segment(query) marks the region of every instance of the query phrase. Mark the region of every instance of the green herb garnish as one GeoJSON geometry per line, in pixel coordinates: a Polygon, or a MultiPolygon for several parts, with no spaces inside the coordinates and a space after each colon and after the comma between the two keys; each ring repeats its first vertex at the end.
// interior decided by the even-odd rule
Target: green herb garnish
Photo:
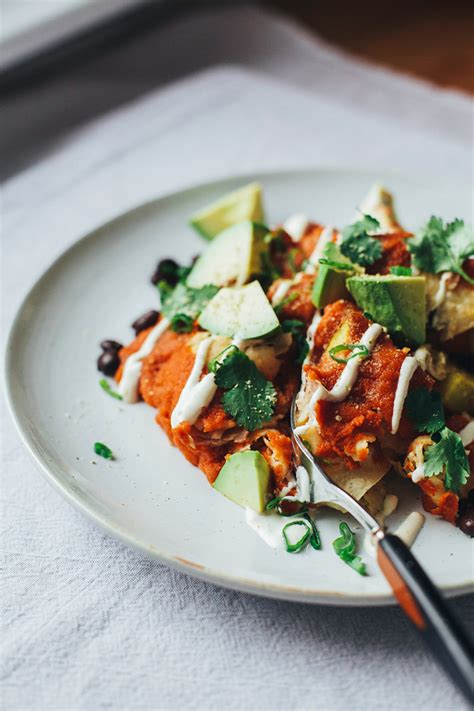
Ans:
{"type": "Polygon", "coordinates": [[[266,380],[253,362],[235,346],[230,346],[212,361],[208,365],[209,370],[215,373],[215,381],[217,386],[225,389],[222,399],[223,410],[234,419],[238,426],[253,431],[272,418],[277,399],[277,393],[272,383],[266,380]]]}
{"type": "Polygon", "coordinates": [[[114,458],[112,450],[106,445],[100,442],[94,442],[94,452],[98,455],[108,460],[110,460],[114,458]]]}
{"type": "Polygon", "coordinates": [[[161,301],[161,308],[163,315],[171,321],[177,314],[181,317],[186,316],[194,321],[199,315],[213,297],[220,290],[214,285],[210,284],[198,289],[191,288],[182,283],[178,283],[174,289],[170,289],[170,287],[159,281],[158,287],[160,291],[161,301]]]}
{"type": "Polygon", "coordinates": [[[360,557],[356,553],[356,542],[355,535],[345,522],[341,522],[339,528],[341,535],[333,541],[333,548],[336,554],[348,565],[361,575],[365,576],[367,574],[365,565],[360,557]]]}
{"type": "Polygon", "coordinates": [[[116,391],[112,389],[108,381],[104,378],[103,378],[99,380],[99,384],[106,393],[112,397],[118,400],[122,400],[123,399],[121,395],[116,391]]]}
{"type": "Polygon", "coordinates": [[[309,542],[312,547],[316,550],[321,550],[321,541],[319,532],[312,518],[308,513],[304,513],[303,516],[304,519],[309,522],[312,530],[309,542]]]}
{"type": "Polygon", "coordinates": [[[445,489],[458,492],[460,487],[466,483],[470,475],[469,466],[465,450],[460,436],[449,428],[445,427],[434,435],[435,443],[427,448],[425,452],[425,458],[424,471],[426,478],[445,472],[445,489]]]}
{"type": "Polygon", "coordinates": [[[359,357],[363,359],[367,358],[370,354],[368,349],[365,345],[361,344],[342,344],[335,346],[329,350],[329,356],[334,360],[339,363],[346,364],[350,360],[355,357],[359,357]],[[349,351],[354,351],[349,357],[338,357],[336,354],[343,351],[349,351]]]}
{"type": "Polygon", "coordinates": [[[296,361],[298,364],[302,364],[309,350],[309,346],[306,337],[306,328],[303,321],[296,319],[289,319],[281,322],[282,331],[291,333],[296,347],[296,361]]]}
{"type": "Polygon", "coordinates": [[[414,424],[417,430],[421,432],[435,433],[443,428],[445,423],[443,404],[439,393],[435,391],[430,391],[423,388],[412,390],[408,395],[405,404],[407,415],[414,424]]]}
{"type": "Polygon", "coordinates": [[[285,525],[282,530],[282,534],[287,552],[294,553],[301,551],[307,545],[312,533],[312,528],[303,520],[291,522],[285,525]],[[289,528],[299,527],[301,530],[301,536],[293,544],[291,541],[288,534],[289,528]]]}
{"type": "Polygon", "coordinates": [[[441,218],[432,216],[423,228],[412,238],[408,242],[408,248],[411,253],[414,264],[422,271],[434,274],[449,271],[457,273],[470,283],[474,285],[474,280],[462,268],[463,262],[469,257],[474,256],[474,234],[459,218],[445,224],[441,218]]]}
{"type": "Polygon", "coordinates": [[[342,232],[342,241],[339,248],[343,255],[350,259],[354,263],[364,266],[371,265],[382,256],[382,247],[379,241],[367,233],[377,230],[380,226],[378,220],[369,215],[363,215],[363,218],[355,223],[344,228],[342,232]]]}
{"type": "Polygon", "coordinates": [[[268,251],[263,251],[260,256],[262,271],[262,275],[264,282],[270,284],[277,279],[281,277],[281,273],[275,266],[272,262],[270,255],[268,251]]]}
{"type": "Polygon", "coordinates": [[[337,261],[324,257],[319,258],[319,264],[326,265],[337,271],[341,271],[354,272],[354,266],[350,264],[337,261]]]}
{"type": "Polygon", "coordinates": [[[394,266],[390,267],[390,273],[397,276],[412,276],[412,270],[410,267],[398,266],[394,266]]]}
{"type": "Polygon", "coordinates": [[[296,292],[292,292],[294,293],[289,294],[285,297],[277,304],[273,307],[276,314],[278,315],[284,307],[296,300],[298,297],[298,293],[296,292]]]}
{"type": "Polygon", "coordinates": [[[178,313],[173,316],[171,320],[171,329],[178,333],[190,333],[193,329],[194,323],[194,319],[187,315],[182,313],[178,313]]]}

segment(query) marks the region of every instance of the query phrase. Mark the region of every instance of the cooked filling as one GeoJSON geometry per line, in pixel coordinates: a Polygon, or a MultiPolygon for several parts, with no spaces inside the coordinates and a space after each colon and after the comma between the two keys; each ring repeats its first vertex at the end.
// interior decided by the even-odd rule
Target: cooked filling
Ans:
{"type": "MultiPolygon", "coordinates": [[[[354,222],[341,230],[314,222],[299,212],[273,228],[265,227],[260,185],[251,184],[193,215],[191,223],[210,242],[191,267],[181,267],[172,259],[161,260],[151,280],[159,292],[160,306],[134,321],[136,336],[126,347],[113,340],[103,341],[98,367],[105,375],[116,377],[115,390],[105,378],[100,384],[112,395],[130,403],[143,400],[156,410],[156,421],[189,462],[201,469],[216,490],[248,509],[248,521],[267,541],[272,537],[255,516],[284,515],[279,543],[290,552],[320,545],[312,505],[312,483],[305,469],[295,467],[290,436],[290,408],[296,396],[297,430],[312,454],[322,462],[333,479],[379,517],[389,515],[397,503],[390,491],[390,477],[401,474],[421,489],[424,509],[457,525],[472,536],[474,516],[471,474],[474,457],[474,380],[472,369],[474,346],[474,238],[461,219],[448,223],[432,216],[416,235],[405,231],[395,217],[391,195],[381,188],[372,189],[354,222]]],[[[335,552],[358,572],[365,573],[351,530],[341,523],[341,537],[334,542],[335,552]]]]}

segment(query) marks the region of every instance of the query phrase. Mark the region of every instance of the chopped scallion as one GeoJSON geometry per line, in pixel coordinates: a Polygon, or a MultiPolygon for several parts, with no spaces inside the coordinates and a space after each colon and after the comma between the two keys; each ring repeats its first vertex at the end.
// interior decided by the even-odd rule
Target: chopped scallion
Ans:
{"type": "Polygon", "coordinates": [[[108,460],[114,459],[112,450],[106,445],[100,442],[94,442],[94,452],[98,455],[108,460]]]}
{"type": "Polygon", "coordinates": [[[362,344],[341,344],[336,346],[335,346],[329,350],[329,356],[334,360],[339,363],[345,364],[351,359],[357,357],[363,358],[363,359],[367,358],[370,354],[367,347],[362,344]],[[348,351],[346,350],[353,351],[352,355],[348,357],[338,357],[336,354],[343,351],[348,351]]]}
{"type": "Polygon", "coordinates": [[[106,393],[112,397],[118,400],[122,400],[123,399],[121,395],[116,391],[112,389],[108,381],[104,378],[103,378],[99,380],[99,384],[106,393]]]}
{"type": "Polygon", "coordinates": [[[310,525],[302,520],[291,522],[285,525],[282,530],[282,534],[287,552],[294,553],[301,551],[306,545],[311,537],[312,529],[310,525]],[[299,536],[296,540],[292,537],[299,535],[299,536]],[[291,528],[295,529],[290,533],[291,528]]]}

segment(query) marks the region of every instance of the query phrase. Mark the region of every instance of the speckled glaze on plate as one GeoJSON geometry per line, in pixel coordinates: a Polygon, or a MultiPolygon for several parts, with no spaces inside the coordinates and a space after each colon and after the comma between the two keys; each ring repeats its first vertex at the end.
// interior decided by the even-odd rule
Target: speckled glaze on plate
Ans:
{"type": "MultiPolygon", "coordinates": [[[[342,516],[325,510],[318,517],[324,550],[309,549],[295,556],[271,549],[245,524],[244,511],[211,489],[203,474],[186,462],[154,422],[154,411],[143,403],[128,407],[106,395],[98,385],[99,375],[95,365],[100,340],[107,337],[126,343],[134,336],[129,324],[157,303],[149,278],[158,259],[169,256],[185,263],[203,247],[201,239],[187,225],[187,217],[205,204],[252,179],[263,182],[267,215],[274,224],[293,212],[302,211],[323,222],[342,225],[352,218],[355,208],[372,183],[380,180],[395,193],[401,222],[413,229],[434,212],[446,218],[470,216],[469,186],[417,184],[403,178],[338,170],[313,170],[237,177],[208,184],[158,199],[120,217],[84,237],[57,259],[31,290],[16,316],[7,346],[6,373],[7,398],[20,435],[43,475],[68,501],[113,536],[149,556],[185,572],[214,583],[257,594],[309,602],[354,605],[378,605],[394,601],[386,583],[365,551],[370,576],[362,578],[334,555],[331,544],[342,516]],[[106,442],[117,457],[112,463],[94,455],[93,442],[106,442]]],[[[471,541],[450,524],[429,517],[413,549],[437,584],[448,594],[460,594],[472,588],[471,541]]],[[[416,490],[405,482],[395,481],[396,491],[402,499],[398,513],[389,520],[391,530],[413,509],[421,510],[416,490]]]]}

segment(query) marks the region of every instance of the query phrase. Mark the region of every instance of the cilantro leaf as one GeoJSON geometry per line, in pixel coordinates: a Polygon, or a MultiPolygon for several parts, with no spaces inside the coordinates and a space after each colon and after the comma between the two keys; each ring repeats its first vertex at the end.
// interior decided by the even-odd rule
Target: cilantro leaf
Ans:
{"type": "Polygon", "coordinates": [[[271,382],[267,381],[251,360],[235,346],[231,346],[215,359],[209,363],[209,370],[215,373],[215,381],[218,386],[226,390],[222,398],[222,402],[225,412],[233,418],[239,426],[251,431],[257,429],[265,422],[272,418],[277,398],[277,393],[271,382]]]}
{"type": "Polygon", "coordinates": [[[420,270],[434,274],[449,271],[457,273],[470,283],[474,285],[474,280],[463,270],[462,265],[466,258],[474,256],[474,233],[459,219],[444,224],[441,218],[432,216],[423,228],[412,238],[408,242],[408,248],[412,255],[413,262],[420,270]]]}
{"type": "Polygon", "coordinates": [[[408,395],[405,406],[408,416],[415,426],[418,431],[423,432],[434,433],[442,429],[445,423],[443,404],[439,393],[422,388],[412,390],[408,395]]]}
{"type": "Polygon", "coordinates": [[[461,436],[445,426],[435,437],[440,439],[426,449],[424,470],[425,476],[429,477],[445,472],[445,489],[458,492],[460,487],[466,483],[470,475],[469,466],[461,436]]]}
{"type": "Polygon", "coordinates": [[[382,256],[382,247],[379,241],[373,237],[369,236],[369,232],[376,230],[380,227],[378,220],[369,215],[363,215],[362,219],[344,228],[342,232],[342,241],[340,245],[340,252],[353,262],[362,266],[367,266],[372,264],[382,256]]]}
{"type": "Polygon", "coordinates": [[[296,360],[297,364],[302,364],[309,350],[309,346],[306,337],[306,328],[303,321],[296,319],[289,319],[281,322],[281,327],[284,332],[291,333],[295,344],[297,353],[296,360]]]}
{"type": "Polygon", "coordinates": [[[356,553],[356,540],[353,532],[345,522],[341,522],[339,528],[341,535],[333,541],[333,548],[336,554],[347,564],[362,576],[367,575],[365,565],[361,558],[356,553]]]}
{"type": "Polygon", "coordinates": [[[161,308],[163,315],[171,321],[179,314],[182,318],[185,317],[194,321],[209,302],[218,291],[218,287],[210,284],[198,289],[191,288],[182,283],[178,283],[174,289],[167,288],[160,282],[158,286],[160,290],[161,302],[161,308]]]}

